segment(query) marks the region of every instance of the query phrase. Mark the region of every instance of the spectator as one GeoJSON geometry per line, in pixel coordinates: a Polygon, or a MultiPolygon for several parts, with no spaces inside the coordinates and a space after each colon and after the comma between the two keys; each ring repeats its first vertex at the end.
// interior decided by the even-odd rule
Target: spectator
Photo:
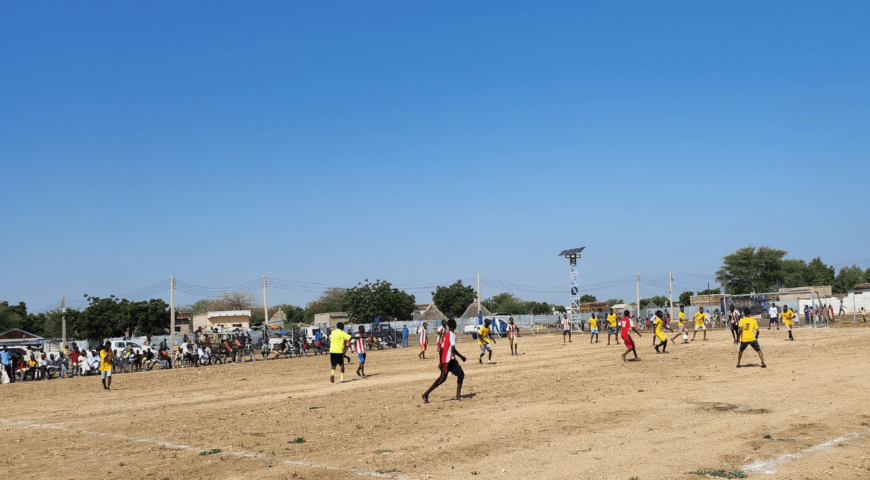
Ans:
{"type": "Polygon", "coordinates": [[[402,335],[402,347],[408,347],[408,341],[409,329],[407,328],[407,324],[403,324],[402,335]]]}
{"type": "Polygon", "coordinates": [[[4,346],[2,351],[0,351],[0,365],[6,373],[9,378],[10,383],[15,381],[14,370],[14,366],[12,360],[12,354],[8,351],[8,347],[4,346]]]}

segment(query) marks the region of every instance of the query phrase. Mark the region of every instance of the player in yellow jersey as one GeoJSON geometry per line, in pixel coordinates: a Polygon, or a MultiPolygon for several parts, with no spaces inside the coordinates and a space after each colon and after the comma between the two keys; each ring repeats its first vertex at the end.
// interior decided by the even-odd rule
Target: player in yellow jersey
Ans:
{"type": "Polygon", "coordinates": [[[655,335],[660,341],[659,345],[654,345],[655,347],[656,353],[667,353],[666,348],[668,341],[667,336],[663,333],[663,329],[671,331],[673,330],[670,327],[666,325],[662,319],[663,315],[661,309],[655,312],[655,317],[653,321],[653,325],[655,330],[655,335]],[[659,350],[661,347],[661,351],[659,350]]]}
{"type": "Polygon", "coordinates": [[[706,341],[706,327],[705,323],[708,318],[704,311],[703,307],[699,307],[699,311],[694,316],[694,320],[695,324],[693,336],[691,341],[694,341],[697,334],[698,330],[703,330],[703,340],[706,341]]]}
{"type": "MultiPolygon", "coordinates": [[[[680,311],[678,315],[678,333],[670,340],[676,344],[675,340],[683,334],[685,333],[687,338],[687,330],[685,324],[686,319],[685,317],[684,306],[680,304],[680,311]]],[[[688,343],[688,341],[684,341],[683,343],[688,343]]]]}
{"type": "Polygon", "coordinates": [[[599,330],[598,325],[599,322],[597,318],[595,313],[592,313],[589,320],[590,328],[590,344],[593,343],[593,338],[595,339],[595,343],[598,343],[599,330]]]}
{"type": "Polygon", "coordinates": [[[613,308],[610,308],[606,319],[608,324],[607,328],[608,334],[608,345],[610,345],[610,338],[613,334],[616,344],[619,345],[619,340],[617,322],[617,315],[614,313],[613,308]]]}
{"type": "Polygon", "coordinates": [[[747,346],[751,346],[758,354],[761,361],[761,367],[766,369],[766,367],[760,347],[757,341],[759,330],[756,320],[750,316],[750,308],[744,308],[744,318],[741,319],[739,323],[739,328],[741,335],[741,340],[737,364],[737,368],[741,367],[740,363],[742,358],[743,352],[747,346]]]}
{"type": "Polygon", "coordinates": [[[491,337],[491,330],[490,326],[491,322],[488,318],[479,330],[478,335],[478,343],[481,349],[481,353],[479,359],[479,363],[482,364],[482,359],[487,352],[489,353],[488,364],[491,364],[492,350],[492,346],[495,342],[495,339],[491,337]]]}
{"type": "Polygon", "coordinates": [[[783,312],[779,315],[785,327],[788,332],[789,340],[794,341],[792,330],[793,320],[795,316],[794,312],[786,305],[783,306],[783,312]]]}

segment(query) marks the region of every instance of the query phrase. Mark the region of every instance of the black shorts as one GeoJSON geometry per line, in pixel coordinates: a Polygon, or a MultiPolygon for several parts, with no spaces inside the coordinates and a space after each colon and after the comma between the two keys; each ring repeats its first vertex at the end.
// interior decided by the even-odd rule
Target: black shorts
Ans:
{"type": "Polygon", "coordinates": [[[447,377],[448,373],[452,373],[458,380],[461,383],[464,378],[464,372],[456,359],[455,358],[446,364],[441,364],[441,373],[439,377],[435,382],[434,386],[438,386],[444,383],[447,377]]]}
{"type": "Polygon", "coordinates": [[[332,353],[331,351],[330,356],[331,366],[334,367],[337,365],[343,365],[344,359],[344,354],[342,353],[332,353]]]}
{"type": "Polygon", "coordinates": [[[739,331],[739,325],[737,324],[732,324],[731,326],[731,330],[735,331],[739,331]]]}
{"type": "Polygon", "coordinates": [[[742,342],[741,340],[740,348],[740,352],[742,352],[747,348],[745,347],[750,346],[757,352],[761,352],[760,346],[757,340],[753,340],[755,341],[747,342],[742,342]]]}

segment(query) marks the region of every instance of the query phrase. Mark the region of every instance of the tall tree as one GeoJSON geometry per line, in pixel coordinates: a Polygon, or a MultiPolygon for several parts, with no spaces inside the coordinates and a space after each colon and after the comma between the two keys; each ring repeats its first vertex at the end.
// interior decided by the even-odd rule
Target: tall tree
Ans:
{"type": "Polygon", "coordinates": [[[341,299],[342,309],[347,313],[349,318],[359,323],[371,323],[375,317],[380,317],[385,320],[398,319],[410,319],[414,309],[415,297],[403,291],[393,288],[389,282],[378,280],[370,284],[366,278],[366,283],[359,282],[357,286],[347,290],[341,299]]]}
{"type": "Polygon", "coordinates": [[[212,300],[209,308],[214,311],[224,311],[247,310],[255,308],[261,305],[259,297],[252,292],[224,292],[218,297],[212,300]]]}
{"type": "Polygon", "coordinates": [[[323,292],[317,299],[308,303],[305,309],[305,323],[311,324],[315,315],[321,313],[341,312],[341,297],[345,294],[346,289],[339,287],[332,287],[323,292]]]}
{"type": "Polygon", "coordinates": [[[810,285],[807,278],[807,265],[805,261],[798,259],[783,259],[781,264],[783,275],[781,287],[790,288],[801,287],[810,285]]]}
{"type": "Polygon", "coordinates": [[[0,302],[0,333],[13,328],[21,328],[22,320],[21,316],[17,312],[14,307],[10,307],[8,301],[0,302]]]}
{"type": "Polygon", "coordinates": [[[685,291],[680,294],[679,298],[679,302],[681,305],[688,306],[691,304],[691,297],[694,296],[694,292],[690,291],[685,291]]]}
{"type": "Polygon", "coordinates": [[[654,303],[658,307],[669,307],[669,298],[659,295],[650,298],[642,299],[640,301],[640,309],[646,308],[650,303],[654,303]]]}
{"type": "Polygon", "coordinates": [[[755,292],[769,292],[783,284],[782,258],[789,252],[764,246],[760,247],[749,246],[739,249],[733,253],[724,257],[722,266],[716,273],[718,282],[725,287],[726,294],[745,294],[755,292]]]}
{"type": "Polygon", "coordinates": [[[826,265],[819,257],[817,257],[809,262],[806,269],[806,278],[807,286],[833,286],[836,275],[835,267],[826,265]]]}
{"type": "Polygon", "coordinates": [[[863,270],[855,264],[851,267],[843,267],[836,277],[832,287],[832,294],[844,294],[855,288],[856,285],[867,282],[866,281],[863,270]]]}
{"type": "Polygon", "coordinates": [[[459,318],[476,298],[476,293],[474,287],[463,285],[461,279],[453,284],[447,287],[436,286],[436,292],[432,292],[433,301],[438,309],[448,317],[453,318],[459,318]]]}
{"type": "Polygon", "coordinates": [[[584,294],[579,299],[580,303],[590,303],[597,302],[597,300],[596,296],[588,294],[584,294]]]}

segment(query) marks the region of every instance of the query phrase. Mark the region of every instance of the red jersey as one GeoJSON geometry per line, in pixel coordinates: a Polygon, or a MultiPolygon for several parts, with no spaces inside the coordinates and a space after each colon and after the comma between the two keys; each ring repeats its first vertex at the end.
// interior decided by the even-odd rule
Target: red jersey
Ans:
{"type": "Polygon", "coordinates": [[[428,340],[427,335],[428,335],[428,331],[421,328],[420,331],[419,345],[426,345],[428,344],[428,340]]]}
{"type": "Polygon", "coordinates": [[[629,331],[631,327],[631,322],[629,317],[624,317],[621,321],[621,334],[624,338],[629,336],[629,331]]]}
{"type": "Polygon", "coordinates": [[[444,334],[443,339],[441,354],[441,363],[445,364],[449,362],[454,359],[453,350],[454,345],[455,347],[456,338],[455,333],[449,331],[444,334]]]}
{"type": "Polygon", "coordinates": [[[437,336],[436,343],[439,347],[442,345],[442,341],[444,336],[444,332],[445,330],[443,326],[440,326],[437,331],[437,336]]]}
{"type": "Polygon", "coordinates": [[[366,338],[362,337],[353,340],[353,345],[356,353],[366,353],[366,338]]]}
{"type": "Polygon", "coordinates": [[[517,337],[516,336],[517,332],[516,331],[516,326],[513,324],[508,324],[507,329],[507,336],[512,339],[517,337]]]}

